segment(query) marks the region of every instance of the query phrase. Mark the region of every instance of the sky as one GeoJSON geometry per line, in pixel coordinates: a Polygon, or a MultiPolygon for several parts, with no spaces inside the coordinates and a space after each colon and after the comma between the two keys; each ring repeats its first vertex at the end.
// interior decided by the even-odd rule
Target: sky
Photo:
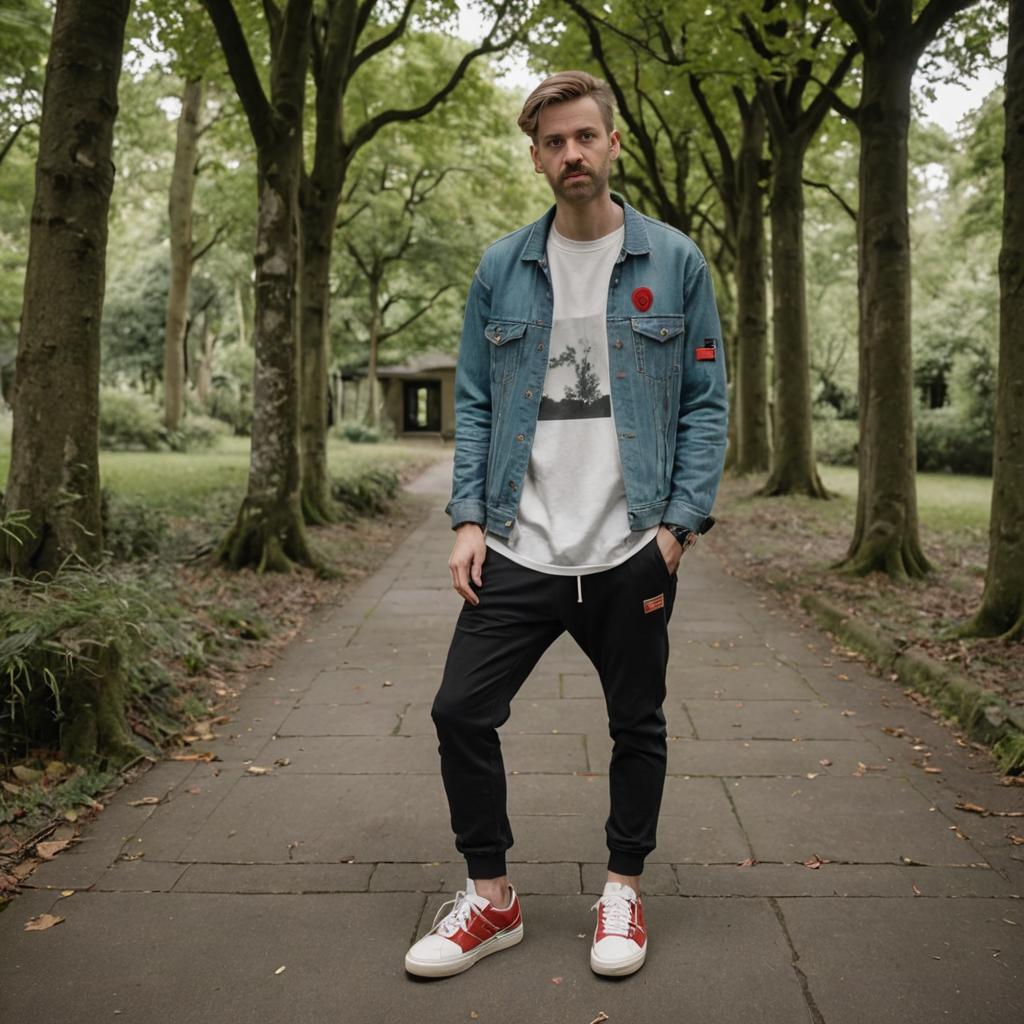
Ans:
{"type": "MultiPolygon", "coordinates": [[[[951,134],[955,134],[961,118],[979,106],[984,99],[1002,80],[1002,68],[982,71],[974,81],[936,87],[934,101],[919,98],[920,106],[926,118],[939,124],[951,134]]],[[[538,80],[537,76],[529,71],[523,55],[502,54],[498,59],[502,67],[508,70],[499,80],[506,86],[527,93],[538,80]]],[[[470,9],[467,0],[458,0],[460,9],[460,35],[467,40],[478,41],[485,33],[487,24],[478,11],[470,9]]],[[[1000,55],[1005,61],[1005,40],[1000,55]]]]}

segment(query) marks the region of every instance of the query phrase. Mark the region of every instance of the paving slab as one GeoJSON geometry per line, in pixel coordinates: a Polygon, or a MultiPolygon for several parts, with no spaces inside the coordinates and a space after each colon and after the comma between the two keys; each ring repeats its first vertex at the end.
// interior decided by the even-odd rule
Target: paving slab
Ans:
{"type": "Polygon", "coordinates": [[[898,900],[868,899],[779,900],[779,905],[815,1005],[828,1024],[934,1024],[939,1020],[1001,1024],[1024,1019],[1024,903],[1003,899],[898,900]]]}

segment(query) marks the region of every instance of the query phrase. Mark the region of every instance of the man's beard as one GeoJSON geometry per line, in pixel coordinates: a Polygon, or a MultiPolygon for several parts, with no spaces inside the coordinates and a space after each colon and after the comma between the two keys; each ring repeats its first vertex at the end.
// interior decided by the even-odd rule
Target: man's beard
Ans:
{"type": "Polygon", "coordinates": [[[557,198],[573,201],[590,199],[602,192],[607,184],[609,175],[608,168],[594,170],[581,167],[574,171],[570,170],[563,173],[557,182],[551,182],[551,186],[557,198]],[[565,179],[575,173],[587,176],[568,183],[565,179]]]}

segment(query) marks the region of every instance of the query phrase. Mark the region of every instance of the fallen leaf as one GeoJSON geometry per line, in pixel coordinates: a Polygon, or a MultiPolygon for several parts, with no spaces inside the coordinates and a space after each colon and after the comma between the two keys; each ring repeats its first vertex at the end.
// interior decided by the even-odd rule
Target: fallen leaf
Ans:
{"type": "Polygon", "coordinates": [[[829,766],[833,763],[831,759],[827,758],[823,758],[819,760],[819,764],[823,766],[829,766]]]}
{"type": "Polygon", "coordinates": [[[811,780],[817,777],[821,773],[813,772],[809,772],[804,776],[808,779],[811,780]]]}
{"type": "Polygon", "coordinates": [[[284,972],[286,968],[285,965],[281,966],[274,971],[275,975],[279,975],[284,972]]]}
{"type": "Polygon", "coordinates": [[[475,1020],[479,1019],[479,1015],[476,1010],[472,1010],[469,1015],[471,1019],[475,1020]]]}
{"type": "Polygon", "coordinates": [[[923,770],[927,773],[937,774],[942,773],[943,769],[939,767],[935,766],[925,766],[923,770]]]}
{"type": "Polygon", "coordinates": [[[842,681],[849,681],[849,676],[846,674],[837,674],[836,676],[837,680],[842,681]]]}
{"type": "Polygon", "coordinates": [[[559,977],[554,977],[550,979],[553,984],[557,985],[561,985],[563,979],[560,975],[559,977]]]}
{"type": "Polygon", "coordinates": [[[847,717],[856,715],[857,713],[856,711],[849,709],[845,709],[841,711],[841,715],[847,717]]]}
{"type": "Polygon", "coordinates": [[[820,858],[817,854],[813,854],[809,859],[803,862],[804,866],[811,869],[818,869],[823,864],[832,863],[829,860],[820,858]]]}
{"type": "Polygon", "coordinates": [[[174,754],[170,755],[169,759],[179,761],[199,761],[208,762],[217,760],[221,760],[218,755],[210,751],[194,751],[189,753],[174,754]]]}
{"type": "Polygon", "coordinates": [[[280,766],[282,767],[290,765],[291,762],[290,757],[285,756],[275,759],[274,764],[276,766],[280,766]]]}
{"type": "Polygon", "coordinates": [[[43,778],[44,771],[30,768],[24,765],[14,765],[11,770],[13,775],[20,781],[26,783],[33,783],[37,782],[43,778]]]}
{"type": "Polygon", "coordinates": [[[1024,836],[1013,834],[1010,835],[1010,840],[1013,845],[1024,845],[1024,836]]]}
{"type": "Polygon", "coordinates": [[[246,768],[246,774],[259,775],[264,775],[272,773],[272,769],[268,767],[253,765],[251,765],[246,768]]]}
{"type": "Polygon", "coordinates": [[[602,1011],[600,1011],[597,1017],[594,1018],[589,1024],[602,1024],[603,1021],[607,1021],[609,1018],[607,1014],[602,1011]]]}
{"type": "Polygon", "coordinates": [[[28,920],[25,925],[24,930],[29,931],[45,930],[65,921],[63,917],[58,916],[47,913],[43,913],[28,920]]]}
{"type": "Polygon", "coordinates": [[[975,813],[986,815],[990,813],[986,808],[980,805],[969,802],[964,802],[962,803],[958,803],[954,806],[958,809],[975,813]]]}
{"type": "Polygon", "coordinates": [[[160,803],[160,798],[155,796],[148,796],[129,802],[129,806],[143,806],[156,805],[160,803]]]}
{"type": "Polygon", "coordinates": [[[66,889],[61,891],[61,897],[68,897],[74,894],[76,890],[72,889],[66,889]]]}
{"type": "Polygon", "coordinates": [[[923,894],[922,892],[916,884],[912,884],[912,889],[915,896],[922,896],[923,894]]]}
{"type": "Polygon", "coordinates": [[[44,860],[52,859],[55,855],[70,845],[70,840],[61,840],[59,841],[38,842],[35,847],[36,853],[44,860]]]}
{"type": "Polygon", "coordinates": [[[752,857],[749,857],[744,860],[738,863],[738,866],[743,867],[750,867],[756,865],[758,862],[756,858],[752,857]]]}

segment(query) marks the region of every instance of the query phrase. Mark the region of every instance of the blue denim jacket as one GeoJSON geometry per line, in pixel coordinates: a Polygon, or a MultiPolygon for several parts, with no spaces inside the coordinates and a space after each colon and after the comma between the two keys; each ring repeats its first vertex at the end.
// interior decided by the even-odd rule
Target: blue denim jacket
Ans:
{"type": "MultiPolygon", "coordinates": [[[[702,253],[688,237],[668,225],[645,216],[613,195],[624,208],[624,242],[608,284],[607,333],[612,407],[626,494],[630,530],[641,530],[665,521],[698,530],[711,510],[723,468],[728,418],[725,355],[711,278],[702,253]]],[[[446,509],[454,526],[469,520],[506,539],[514,524],[535,432],[547,365],[553,305],[545,245],[556,207],[551,207],[539,220],[497,240],[484,253],[469,289],[456,373],[456,431],[452,497],[446,509]]],[[[586,452],[571,452],[567,458],[586,458],[586,452]]]]}

